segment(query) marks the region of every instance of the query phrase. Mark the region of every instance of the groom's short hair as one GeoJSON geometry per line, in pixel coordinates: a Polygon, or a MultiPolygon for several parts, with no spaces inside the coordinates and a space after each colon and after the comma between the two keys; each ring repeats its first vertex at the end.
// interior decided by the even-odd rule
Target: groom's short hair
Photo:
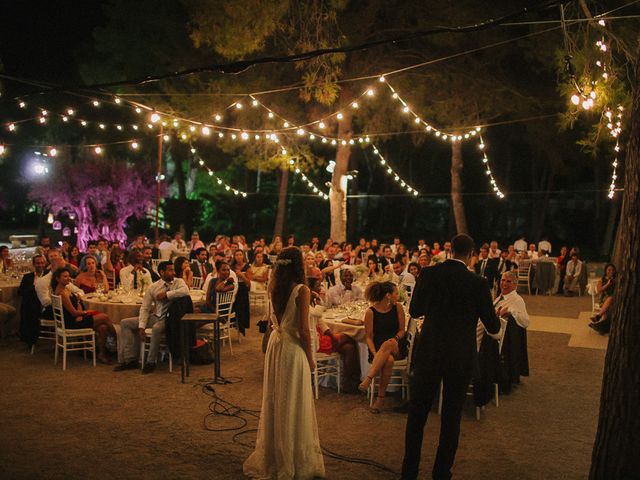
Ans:
{"type": "Polygon", "coordinates": [[[452,238],[451,242],[451,246],[452,252],[456,255],[464,257],[472,253],[475,247],[473,239],[469,235],[465,234],[459,234],[452,238]]]}

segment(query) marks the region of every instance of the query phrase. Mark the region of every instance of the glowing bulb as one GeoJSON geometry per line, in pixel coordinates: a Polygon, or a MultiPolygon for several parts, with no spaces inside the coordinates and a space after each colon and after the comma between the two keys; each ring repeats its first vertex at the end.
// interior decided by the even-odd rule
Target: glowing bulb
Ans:
{"type": "Polygon", "coordinates": [[[19,103],[19,107],[23,109],[26,107],[26,103],[24,101],[20,101],[19,103]]]}
{"type": "Polygon", "coordinates": [[[340,111],[336,116],[338,120],[339,120],[343,119],[343,115],[340,111]]]}
{"type": "Polygon", "coordinates": [[[12,132],[16,130],[16,128],[15,124],[11,123],[8,126],[8,130],[12,132]]]}
{"type": "Polygon", "coordinates": [[[578,105],[580,102],[580,97],[576,94],[575,94],[571,96],[571,101],[574,105],[578,105]]]}
{"type": "Polygon", "coordinates": [[[58,153],[56,148],[52,148],[49,150],[49,154],[51,157],[55,157],[57,154],[58,153]]]}
{"type": "Polygon", "coordinates": [[[153,113],[150,118],[152,123],[156,123],[157,122],[160,120],[160,115],[156,114],[158,113],[153,113]]]}
{"type": "Polygon", "coordinates": [[[418,124],[422,121],[421,120],[419,117],[416,117],[414,120],[415,123],[418,124]]]}
{"type": "Polygon", "coordinates": [[[403,111],[404,113],[408,113],[410,109],[408,108],[410,107],[407,106],[403,107],[403,111]]]}
{"type": "Polygon", "coordinates": [[[210,134],[210,130],[209,127],[205,126],[203,127],[202,128],[201,133],[208,136],[210,134]]]}
{"type": "Polygon", "coordinates": [[[243,107],[243,105],[239,102],[238,101],[235,105],[236,109],[242,109],[243,107]]]}
{"type": "Polygon", "coordinates": [[[596,93],[595,91],[591,91],[590,94],[591,99],[595,99],[596,97],[596,93]]]}
{"type": "Polygon", "coordinates": [[[325,124],[324,122],[320,122],[318,126],[319,126],[320,129],[324,129],[325,128],[325,124]]]}
{"type": "Polygon", "coordinates": [[[366,93],[368,97],[374,96],[375,92],[373,89],[368,89],[366,93]]]}
{"type": "Polygon", "coordinates": [[[132,142],[131,145],[132,149],[138,149],[139,145],[137,142],[132,142]]]}
{"type": "Polygon", "coordinates": [[[591,106],[588,100],[584,100],[582,103],[582,105],[583,109],[588,110],[592,107],[591,106]]]}
{"type": "Polygon", "coordinates": [[[122,131],[123,129],[122,125],[116,125],[117,130],[122,131]]]}
{"type": "Polygon", "coordinates": [[[352,102],[351,107],[355,109],[357,109],[359,106],[358,102],[354,102],[356,101],[352,102]]]}
{"type": "Polygon", "coordinates": [[[485,148],[485,144],[483,142],[479,144],[479,149],[481,149],[481,150],[485,148]]]}
{"type": "Polygon", "coordinates": [[[6,150],[5,146],[0,144],[0,155],[3,155],[4,154],[6,150]]]}
{"type": "Polygon", "coordinates": [[[386,81],[386,80],[384,76],[380,76],[378,80],[378,81],[382,83],[386,81]]]}
{"type": "Polygon", "coordinates": [[[268,118],[272,119],[273,117],[274,119],[274,114],[273,112],[269,112],[268,114],[268,118]]]}
{"type": "Polygon", "coordinates": [[[46,121],[46,117],[43,116],[39,118],[39,122],[42,124],[44,124],[46,121]]]}
{"type": "Polygon", "coordinates": [[[94,107],[98,107],[100,106],[100,102],[98,100],[94,100],[92,103],[94,107]]]}
{"type": "Polygon", "coordinates": [[[114,101],[116,104],[120,104],[121,103],[121,99],[119,97],[115,97],[114,100],[114,101]]]}
{"type": "Polygon", "coordinates": [[[95,153],[97,154],[101,154],[103,150],[102,149],[100,146],[96,146],[94,149],[95,153]]]}
{"type": "Polygon", "coordinates": [[[99,128],[103,130],[107,129],[106,128],[106,125],[104,124],[99,124],[99,128]]]}
{"type": "Polygon", "coordinates": [[[87,126],[87,122],[83,120],[80,122],[82,126],[87,126]]]}
{"type": "Polygon", "coordinates": [[[137,131],[139,127],[137,126],[139,125],[134,125],[136,124],[132,125],[133,130],[136,130],[137,131]]]}
{"type": "Polygon", "coordinates": [[[289,126],[289,124],[286,120],[283,125],[285,127],[283,128],[288,128],[289,126]]]}
{"type": "Polygon", "coordinates": [[[244,132],[242,132],[241,135],[241,139],[244,140],[248,140],[249,137],[248,133],[244,132]]]}
{"type": "Polygon", "coordinates": [[[135,108],[135,112],[139,114],[140,113],[142,112],[141,108],[137,107],[135,108]]]}
{"type": "Polygon", "coordinates": [[[259,103],[258,101],[254,99],[252,102],[252,106],[255,107],[256,107],[260,104],[259,103]]]}
{"type": "Polygon", "coordinates": [[[164,141],[166,142],[170,141],[170,139],[169,135],[164,135],[163,138],[164,141]]]}
{"type": "Polygon", "coordinates": [[[305,133],[304,129],[300,128],[297,130],[297,134],[301,136],[305,134],[305,133]]]}
{"type": "Polygon", "coordinates": [[[72,108],[68,108],[67,110],[67,114],[70,116],[72,116],[76,113],[75,112],[72,108]]]}

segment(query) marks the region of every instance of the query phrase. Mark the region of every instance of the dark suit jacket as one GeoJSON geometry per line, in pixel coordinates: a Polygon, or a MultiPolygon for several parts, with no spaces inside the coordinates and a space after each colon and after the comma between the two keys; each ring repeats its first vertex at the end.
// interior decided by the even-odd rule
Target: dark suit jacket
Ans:
{"type": "MultiPolygon", "coordinates": [[[[201,270],[200,263],[197,261],[191,263],[191,271],[193,272],[193,276],[196,277],[201,277],[201,270]]],[[[207,275],[211,273],[213,271],[213,267],[212,266],[209,262],[205,262],[205,268],[207,275]]]]}
{"type": "Polygon", "coordinates": [[[491,289],[496,281],[499,259],[496,258],[492,259],[487,259],[486,265],[483,274],[481,274],[481,270],[483,259],[479,258],[474,268],[476,274],[484,276],[487,280],[491,289]]]}
{"type": "Polygon", "coordinates": [[[36,342],[39,335],[40,326],[39,323],[39,316],[42,308],[34,287],[35,273],[31,272],[24,275],[22,279],[17,293],[22,297],[21,304],[20,336],[21,340],[31,345],[36,342]]]}
{"type": "Polygon", "coordinates": [[[438,380],[444,374],[471,377],[477,369],[477,353],[476,332],[477,322],[479,317],[489,333],[497,333],[500,329],[500,322],[495,313],[487,280],[469,271],[461,261],[448,260],[436,266],[422,269],[415,286],[410,306],[410,315],[416,318],[424,315],[424,321],[415,356],[414,371],[416,377],[421,376],[438,380]]]}
{"type": "Polygon", "coordinates": [[[149,271],[152,278],[152,281],[155,282],[160,279],[160,277],[158,273],[154,270],[151,263],[143,261],[143,267],[149,271]]]}

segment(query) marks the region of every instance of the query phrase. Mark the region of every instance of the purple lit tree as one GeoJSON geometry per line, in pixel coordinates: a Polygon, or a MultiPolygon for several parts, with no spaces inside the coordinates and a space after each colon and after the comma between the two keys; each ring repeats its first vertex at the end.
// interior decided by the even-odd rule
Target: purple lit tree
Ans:
{"type": "Polygon", "coordinates": [[[63,213],[75,217],[77,228],[77,244],[81,251],[85,250],[88,241],[102,238],[124,244],[127,238],[124,230],[130,217],[143,217],[154,204],[156,183],[153,171],[149,168],[129,165],[124,160],[87,158],[74,163],[67,161],[57,161],[47,182],[32,187],[30,194],[31,199],[40,203],[55,215],[63,213]]]}

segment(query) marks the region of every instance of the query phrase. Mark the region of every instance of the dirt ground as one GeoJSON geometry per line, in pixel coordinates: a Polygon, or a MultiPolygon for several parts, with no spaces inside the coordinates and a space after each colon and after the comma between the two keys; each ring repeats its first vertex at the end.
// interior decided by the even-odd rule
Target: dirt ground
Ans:
{"type": "MultiPolygon", "coordinates": [[[[194,366],[188,384],[181,384],[179,370],[169,373],[165,363],[154,374],[142,376],[138,371],[114,373],[111,368],[100,364],[95,369],[80,356],[72,356],[67,372],[53,366],[52,348],[42,344],[33,356],[15,339],[0,347],[1,394],[0,399],[0,477],[10,479],[47,478],[193,478],[242,479],[242,463],[255,439],[256,419],[244,413],[247,424],[235,417],[208,417],[206,423],[211,428],[242,429],[215,433],[204,428],[211,398],[203,392],[200,380],[212,377],[212,366],[194,366]]],[[[569,335],[531,331],[529,335],[530,376],[508,396],[502,396],[499,409],[491,403],[477,422],[470,402],[464,414],[459,448],[453,473],[456,478],[493,479],[586,479],[596,427],[604,350],[567,347],[569,335]]],[[[368,412],[365,396],[340,394],[323,388],[316,404],[321,442],[326,449],[348,456],[376,461],[398,473],[402,458],[405,415],[388,411],[376,416],[368,412]]],[[[221,398],[247,410],[260,409],[263,358],[258,331],[254,327],[240,345],[234,343],[234,355],[223,349],[222,374],[238,382],[214,387],[221,398]]],[[[524,297],[531,314],[573,317],[591,308],[588,298],[524,297]]],[[[344,462],[324,455],[328,479],[392,479],[400,476],[368,465],[344,462]]],[[[423,450],[422,473],[428,475],[433,463],[439,426],[438,415],[433,411],[427,425],[423,450]]],[[[400,399],[390,398],[389,407],[398,404],[400,399]]]]}

